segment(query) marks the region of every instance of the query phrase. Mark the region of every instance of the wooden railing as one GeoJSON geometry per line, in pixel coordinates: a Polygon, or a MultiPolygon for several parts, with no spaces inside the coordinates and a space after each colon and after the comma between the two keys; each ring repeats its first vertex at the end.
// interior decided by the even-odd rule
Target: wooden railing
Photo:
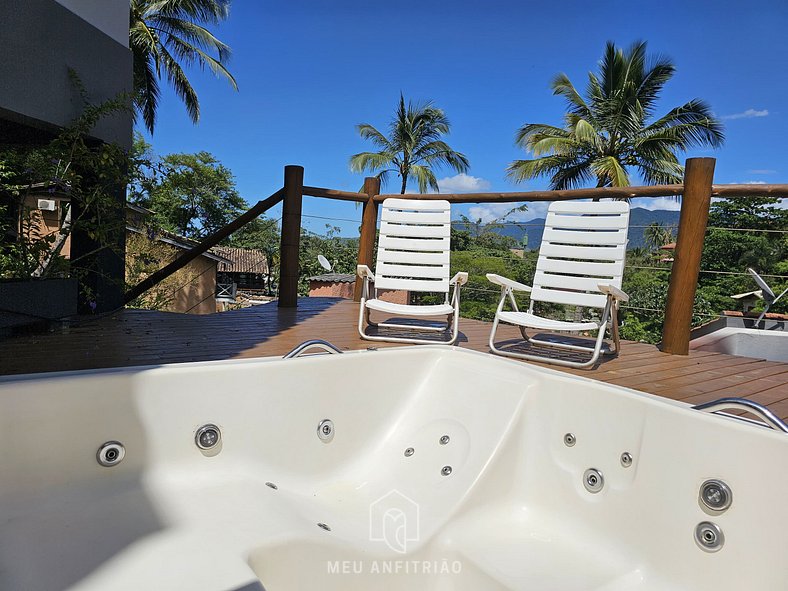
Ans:
{"type": "MultiPolygon", "coordinates": [[[[426,194],[408,194],[407,198],[420,200],[445,199],[452,203],[476,203],[573,200],[580,199],[682,197],[678,233],[667,298],[661,350],[672,354],[687,355],[689,350],[689,340],[694,299],[698,283],[701,256],[712,197],[726,197],[771,196],[788,199],[788,185],[713,185],[715,158],[691,158],[686,161],[684,183],[680,184],[544,191],[498,193],[426,194]]],[[[279,307],[297,307],[302,198],[306,196],[356,202],[363,204],[357,263],[371,266],[374,259],[374,249],[379,203],[389,197],[402,197],[398,194],[379,194],[380,184],[377,178],[365,178],[363,192],[351,192],[303,185],[304,169],[299,166],[286,166],[284,187],[266,200],[261,202],[229,225],[208,237],[197,247],[186,253],[129,291],[125,301],[133,299],[278,202],[283,201],[280,261],[279,307]]],[[[360,299],[360,282],[356,282],[355,300],[360,299]]]]}

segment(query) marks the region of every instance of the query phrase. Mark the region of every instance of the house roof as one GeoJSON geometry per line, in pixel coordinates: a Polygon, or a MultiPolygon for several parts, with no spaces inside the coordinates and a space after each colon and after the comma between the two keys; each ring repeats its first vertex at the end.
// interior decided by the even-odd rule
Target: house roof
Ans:
{"type": "Polygon", "coordinates": [[[308,278],[309,281],[313,281],[333,283],[348,283],[355,282],[356,276],[352,274],[328,273],[323,275],[313,276],[308,278]]]}
{"type": "MultiPolygon", "coordinates": [[[[726,310],[721,313],[725,316],[736,317],[756,318],[761,314],[758,312],[750,312],[744,313],[740,311],[732,311],[726,310]]],[[[784,321],[788,320],[788,314],[775,313],[771,312],[767,312],[764,317],[768,320],[784,321]]]]}
{"type": "Polygon", "coordinates": [[[153,211],[147,208],[141,206],[137,204],[127,201],[125,205],[127,209],[129,209],[138,213],[149,215],[154,213],[153,211]]]}
{"type": "Polygon", "coordinates": [[[266,256],[263,250],[221,246],[216,246],[209,250],[227,261],[219,264],[218,272],[241,273],[267,274],[269,270],[266,256]]]}

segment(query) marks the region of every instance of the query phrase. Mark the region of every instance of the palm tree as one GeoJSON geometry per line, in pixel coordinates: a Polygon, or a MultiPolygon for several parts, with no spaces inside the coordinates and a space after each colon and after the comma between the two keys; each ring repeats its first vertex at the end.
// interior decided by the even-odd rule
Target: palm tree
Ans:
{"type": "Polygon", "coordinates": [[[196,65],[202,68],[208,67],[215,75],[225,77],[237,91],[237,83],[225,66],[230,56],[230,48],[214,36],[204,25],[217,24],[228,17],[230,0],[130,0],[130,46],[133,56],[133,74],[136,111],[141,113],[148,131],[153,132],[160,93],[159,80],[165,76],[185,105],[189,116],[195,124],[200,118],[200,108],[198,98],[182,67],[196,65]]]}
{"type": "Polygon", "coordinates": [[[362,138],[370,140],[380,151],[355,154],[350,159],[351,170],[355,172],[378,171],[376,175],[384,185],[391,173],[397,173],[401,179],[401,194],[405,193],[408,181],[411,176],[417,180],[420,193],[424,193],[429,188],[435,191],[440,190],[432,166],[447,166],[459,173],[468,172],[469,162],[465,155],[450,148],[441,138],[450,132],[450,124],[443,111],[430,103],[424,104],[415,104],[410,101],[406,104],[402,93],[398,108],[389,125],[389,136],[387,137],[370,124],[359,124],[357,129],[362,138]]]}
{"type": "Polygon", "coordinates": [[[644,241],[652,250],[656,250],[665,245],[673,242],[674,238],[672,230],[659,222],[653,222],[644,229],[644,241]]]}
{"type": "Polygon", "coordinates": [[[517,182],[542,176],[549,176],[551,189],[567,189],[595,181],[597,187],[612,186],[626,186],[630,184],[630,167],[635,167],[646,184],[676,183],[682,181],[683,169],[676,154],[691,147],[720,146],[724,139],[721,123],[713,115],[708,105],[700,99],[694,99],[654,120],[656,103],[664,86],[674,74],[676,68],[668,59],[659,56],[647,59],[645,42],[636,42],[625,52],[609,41],[598,74],[589,73],[589,81],[584,98],[565,74],[559,74],[552,82],[553,94],[565,97],[569,106],[563,128],[542,124],[527,123],[517,131],[516,143],[533,154],[535,159],[514,161],[507,169],[508,176],[517,182]]]}

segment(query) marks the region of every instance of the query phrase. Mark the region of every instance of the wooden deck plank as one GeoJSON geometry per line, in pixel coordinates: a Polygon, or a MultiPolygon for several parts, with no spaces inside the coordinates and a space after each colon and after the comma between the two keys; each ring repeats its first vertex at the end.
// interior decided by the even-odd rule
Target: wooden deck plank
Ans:
{"type": "MultiPolygon", "coordinates": [[[[301,298],[297,309],[280,309],[273,303],[225,313],[200,316],[138,310],[125,310],[108,317],[96,318],[50,333],[18,336],[0,340],[0,374],[15,374],[77,369],[84,369],[282,355],[306,339],[323,338],[346,350],[400,345],[362,340],[356,332],[358,304],[334,298],[301,298]]],[[[739,357],[703,351],[691,351],[689,356],[673,356],[661,352],[652,344],[625,342],[618,357],[606,357],[593,369],[571,369],[553,365],[539,364],[569,373],[624,386],[695,404],[727,396],[746,397],[767,405],[780,416],[788,420],[788,364],[739,357]]],[[[490,323],[461,318],[459,346],[487,353],[490,323]]],[[[520,336],[517,327],[501,325],[498,337],[501,342],[519,342],[520,336]]]]}

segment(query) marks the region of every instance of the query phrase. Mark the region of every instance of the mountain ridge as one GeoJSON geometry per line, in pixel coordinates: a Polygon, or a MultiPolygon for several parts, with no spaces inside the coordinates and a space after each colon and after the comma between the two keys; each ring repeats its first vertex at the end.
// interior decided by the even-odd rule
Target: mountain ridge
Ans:
{"type": "MultiPolygon", "coordinates": [[[[652,223],[656,222],[672,228],[675,236],[679,218],[679,211],[663,210],[650,210],[639,207],[630,209],[630,224],[628,248],[632,248],[646,246],[644,237],[645,227],[652,223]]],[[[524,237],[527,241],[527,250],[538,249],[541,242],[546,218],[535,218],[519,223],[507,222],[505,226],[491,230],[501,235],[513,237],[520,244],[524,244],[524,237]]],[[[454,229],[468,229],[468,224],[453,222],[454,229]]]]}

